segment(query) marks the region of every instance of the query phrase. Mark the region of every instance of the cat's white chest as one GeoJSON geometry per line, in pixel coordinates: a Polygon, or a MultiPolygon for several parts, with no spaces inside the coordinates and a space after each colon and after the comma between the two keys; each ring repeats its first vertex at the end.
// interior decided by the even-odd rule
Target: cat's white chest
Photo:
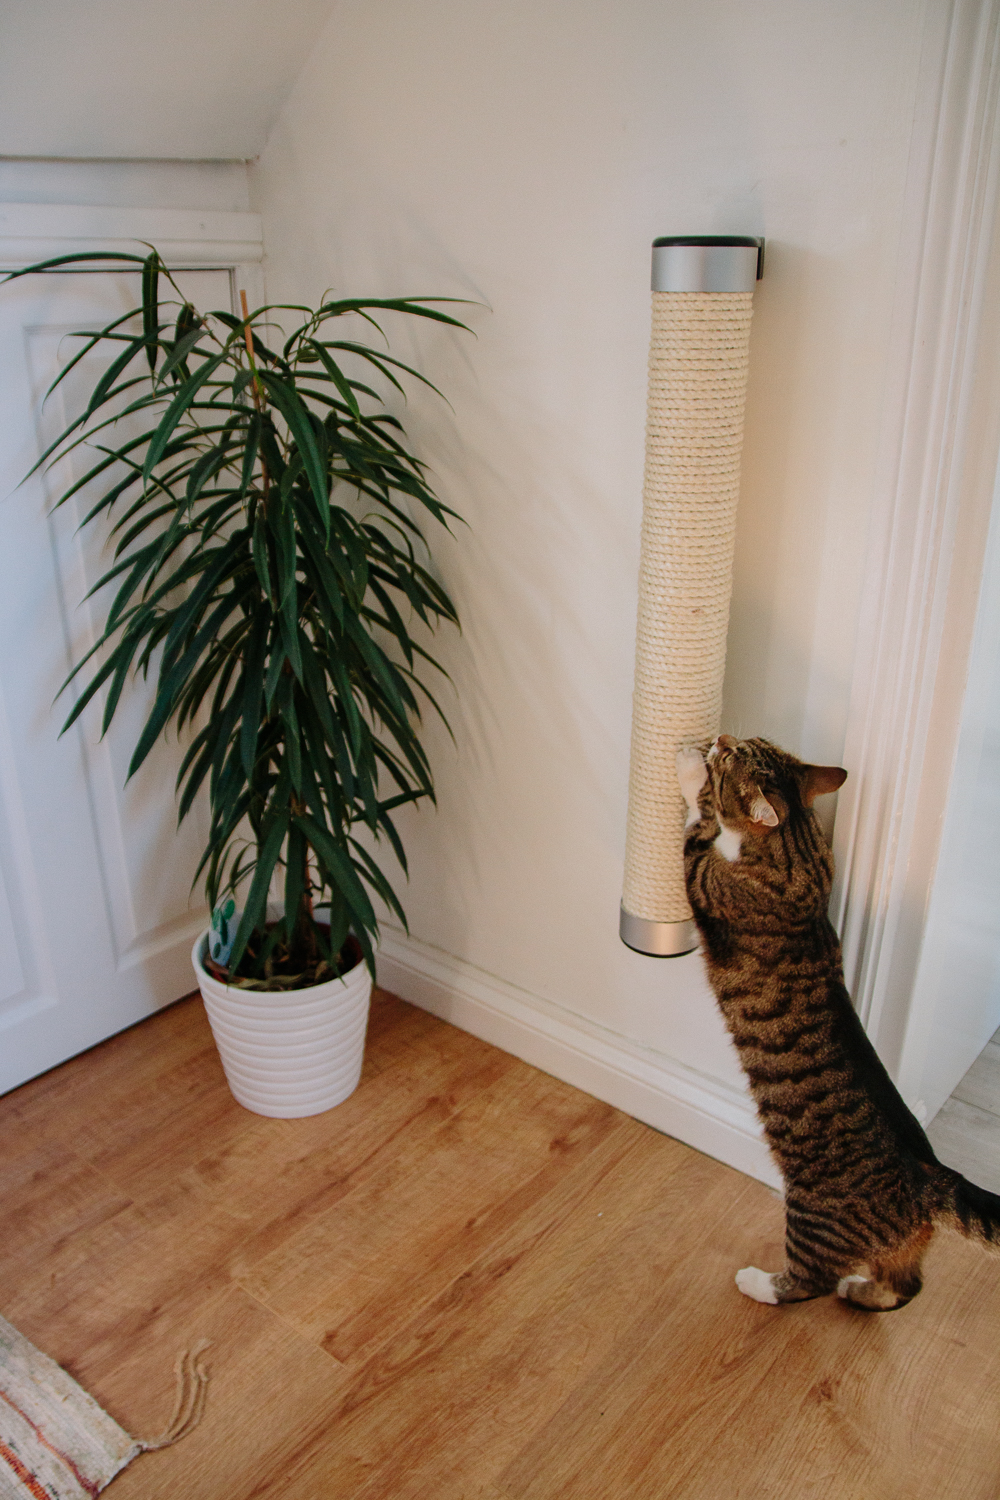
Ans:
{"type": "Polygon", "coordinates": [[[729,862],[736,862],[740,856],[743,834],[722,824],[719,833],[714,841],[714,848],[729,862]]]}

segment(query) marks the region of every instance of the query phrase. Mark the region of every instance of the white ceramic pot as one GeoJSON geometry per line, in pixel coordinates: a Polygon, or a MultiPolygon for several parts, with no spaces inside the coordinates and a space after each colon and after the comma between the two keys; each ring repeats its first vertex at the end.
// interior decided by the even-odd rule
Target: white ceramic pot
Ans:
{"type": "Polygon", "coordinates": [[[192,951],[192,961],[227,1081],[236,1100],[250,1111],[274,1118],[296,1118],[320,1113],[344,1101],[355,1090],[360,1077],[372,982],[367,965],[362,961],[343,976],[320,985],[285,991],[255,991],[224,985],[209,974],[202,965],[208,933],[198,938],[192,951]]]}

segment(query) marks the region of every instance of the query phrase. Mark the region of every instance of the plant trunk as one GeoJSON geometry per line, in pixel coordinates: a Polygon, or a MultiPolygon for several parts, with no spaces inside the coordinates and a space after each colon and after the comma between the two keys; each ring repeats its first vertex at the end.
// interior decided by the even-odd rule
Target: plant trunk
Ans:
{"type": "Polygon", "coordinates": [[[312,885],[309,866],[309,848],[303,839],[301,846],[301,870],[302,892],[290,942],[290,959],[294,972],[302,972],[316,964],[319,956],[313,919],[312,885]]]}

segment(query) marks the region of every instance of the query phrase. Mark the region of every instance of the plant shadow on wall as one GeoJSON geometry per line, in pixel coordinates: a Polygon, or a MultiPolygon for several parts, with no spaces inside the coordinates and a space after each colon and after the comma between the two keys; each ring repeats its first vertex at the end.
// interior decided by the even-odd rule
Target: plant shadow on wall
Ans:
{"type": "Polygon", "coordinates": [[[356,832],[362,825],[407,865],[392,815],[400,807],[435,796],[430,764],[420,739],[421,705],[441,711],[421,669],[442,670],[422,642],[441,621],[458,623],[454,604],[432,571],[416,512],[446,526],[457,514],[438,500],[401,427],[369,380],[374,378],[401,392],[407,375],[435,389],[420,372],[389,354],[378,318],[393,312],[463,329],[465,324],[431,304],[452,298],[328,299],[315,308],[287,305],[202,313],[183,298],[158,253],[145,256],[94,252],[49,260],[6,277],[110,261],[142,268],[142,303],[102,329],[80,333],[81,345],[49,390],[98,344],[116,351],[82,410],[41,457],[38,468],[85,444],[97,457],[55,504],[96,483],[100,492],[82,524],[106,524],[114,560],[92,591],[113,591],[101,638],[67,678],[91,669],[64,728],[103,690],[106,732],[132,673],[156,673],[155,699],[129,765],[131,777],[169,725],[189,734],[177,781],[180,820],[207,786],[211,832],[192,884],[203,878],[215,918],[206,968],[228,990],[290,990],[326,984],[364,960],[373,975],[378,927],[372,892],[405,924],[397,894],[356,832]],[[361,337],[329,335],[352,318],[366,325],[361,337]],[[142,429],[123,442],[114,427],[124,417],[142,429]],[[268,893],[280,876],[284,903],[268,912],[268,893]],[[278,319],[291,316],[298,324],[286,337],[278,319]]]}

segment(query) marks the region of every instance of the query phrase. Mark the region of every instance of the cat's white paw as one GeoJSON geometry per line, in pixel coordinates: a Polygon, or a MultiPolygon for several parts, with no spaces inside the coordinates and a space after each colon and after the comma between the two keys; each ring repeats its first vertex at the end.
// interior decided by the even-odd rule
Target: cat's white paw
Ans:
{"type": "Polygon", "coordinates": [[[690,810],[697,811],[698,796],[708,777],[708,770],[701,752],[694,747],[684,747],[677,752],[676,760],[678,779],[682,793],[690,810]]]}
{"type": "Polygon", "coordinates": [[[844,1277],[838,1282],[837,1289],[837,1295],[841,1298],[848,1299],[848,1289],[851,1284],[856,1284],[863,1283],[870,1278],[861,1275],[853,1274],[844,1277]]]}
{"type": "Polygon", "coordinates": [[[737,1271],[735,1278],[736,1284],[741,1293],[758,1302],[775,1305],[779,1302],[773,1288],[773,1276],[755,1267],[748,1267],[737,1271]]]}

